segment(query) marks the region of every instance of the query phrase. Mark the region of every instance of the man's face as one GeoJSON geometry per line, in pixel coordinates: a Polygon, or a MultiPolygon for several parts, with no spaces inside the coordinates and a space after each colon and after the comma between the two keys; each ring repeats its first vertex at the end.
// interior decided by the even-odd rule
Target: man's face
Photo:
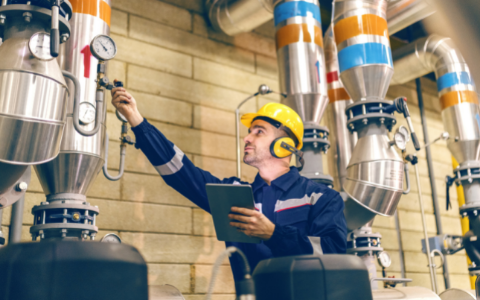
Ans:
{"type": "Polygon", "coordinates": [[[273,159],[273,157],[270,152],[270,146],[276,137],[276,131],[279,130],[269,123],[265,121],[261,120],[255,120],[251,125],[249,129],[249,133],[244,139],[245,144],[244,157],[244,162],[249,165],[257,167],[264,163],[268,160],[273,159]]]}

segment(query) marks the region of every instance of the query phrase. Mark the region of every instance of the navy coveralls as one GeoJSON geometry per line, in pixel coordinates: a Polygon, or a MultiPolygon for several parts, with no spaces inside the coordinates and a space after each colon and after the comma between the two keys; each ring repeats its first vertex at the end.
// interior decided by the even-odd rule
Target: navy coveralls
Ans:
{"type": "MultiPolygon", "coordinates": [[[[244,252],[253,270],[260,261],[269,258],[283,256],[309,254],[346,253],[346,221],[343,213],[344,203],[339,193],[322,184],[316,183],[300,175],[296,167],[292,167],[289,172],[274,180],[268,185],[258,174],[251,185],[253,190],[256,209],[261,212],[271,221],[275,224],[275,230],[271,238],[258,244],[226,242],[226,246],[236,246],[244,252]]],[[[140,148],[165,181],[169,185],[204,210],[210,212],[205,185],[209,183],[240,184],[250,184],[235,177],[228,178],[221,180],[195,166],[180,149],[171,142],[156,128],[145,120],[132,129],[136,137],[136,149],[140,148]]],[[[236,281],[242,277],[242,267],[241,262],[231,258],[231,266],[236,281]]]]}

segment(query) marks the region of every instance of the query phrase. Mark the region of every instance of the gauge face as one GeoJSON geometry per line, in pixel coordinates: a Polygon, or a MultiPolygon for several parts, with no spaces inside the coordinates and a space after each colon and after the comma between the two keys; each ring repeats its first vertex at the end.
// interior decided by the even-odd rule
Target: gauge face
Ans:
{"type": "Polygon", "coordinates": [[[128,121],[124,115],[122,114],[117,110],[116,113],[117,118],[121,121],[124,122],[128,122],[128,121]]]}
{"type": "Polygon", "coordinates": [[[115,42],[108,36],[104,35],[100,35],[95,37],[92,41],[90,46],[92,54],[99,60],[104,61],[110,60],[111,59],[115,57],[117,51],[115,42]]]}
{"type": "Polygon", "coordinates": [[[29,49],[32,55],[38,59],[43,60],[49,60],[53,59],[53,58],[50,53],[50,36],[48,33],[40,32],[36,33],[30,38],[29,43],[29,49]]]}
{"type": "Polygon", "coordinates": [[[79,120],[82,125],[86,125],[91,123],[95,120],[96,110],[95,106],[92,104],[88,102],[81,102],[79,108],[79,120]]]}
{"type": "Polygon", "coordinates": [[[119,236],[115,234],[111,233],[107,234],[100,240],[100,242],[113,243],[121,243],[121,240],[119,236]]]}
{"type": "Polygon", "coordinates": [[[405,136],[406,140],[407,143],[410,139],[409,136],[409,132],[407,128],[403,126],[401,126],[396,130],[401,133],[405,136]]]}
{"type": "Polygon", "coordinates": [[[377,256],[378,263],[383,267],[386,268],[390,267],[390,266],[392,262],[390,255],[387,252],[383,251],[384,252],[380,252],[377,256]]]}
{"type": "Polygon", "coordinates": [[[402,133],[398,131],[394,133],[394,142],[397,148],[398,147],[402,151],[406,149],[406,143],[407,145],[406,138],[403,133],[402,133]]]}

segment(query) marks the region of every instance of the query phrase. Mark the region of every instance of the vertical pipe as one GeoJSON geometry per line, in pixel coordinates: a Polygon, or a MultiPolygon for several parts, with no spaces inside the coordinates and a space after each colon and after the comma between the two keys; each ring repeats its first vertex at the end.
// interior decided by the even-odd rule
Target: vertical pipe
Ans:
{"type": "MultiPolygon", "coordinates": [[[[431,152],[430,147],[426,147],[425,149],[430,182],[432,194],[433,207],[437,230],[437,234],[439,235],[443,233],[440,210],[439,206],[436,186],[434,173],[432,156],[431,152]]],[[[426,115],[423,101],[423,97],[421,83],[420,78],[417,78],[415,82],[416,82],[416,88],[417,92],[418,104],[420,112],[425,145],[429,142],[428,130],[427,125],[426,115]]],[[[445,285],[445,288],[448,289],[451,287],[448,269],[448,264],[446,260],[443,266],[443,273],[445,285]]]]}
{"type": "MultiPolygon", "coordinates": [[[[459,207],[460,207],[466,204],[463,187],[462,185],[457,185],[459,186],[456,186],[457,195],[457,199],[459,207]]],[[[462,231],[462,235],[465,235],[470,229],[469,218],[467,217],[463,217],[462,215],[461,223],[462,231]]],[[[471,287],[472,291],[473,289],[474,291],[475,287],[476,276],[469,275],[471,287]]],[[[455,158],[452,155],[452,165],[453,169],[456,169],[459,165],[455,158]]],[[[467,261],[468,265],[471,265],[471,261],[467,254],[467,261]]]]}
{"type": "Polygon", "coordinates": [[[431,256],[430,247],[428,240],[428,235],[425,215],[422,198],[421,189],[420,177],[418,169],[418,164],[414,164],[415,171],[419,201],[422,220],[423,231],[425,240],[426,252],[431,280],[431,283],[433,292],[437,293],[436,273],[433,261],[433,257],[431,256]]]}
{"type": "MultiPolygon", "coordinates": [[[[3,234],[2,229],[3,213],[3,209],[0,209],[0,238],[3,238],[4,236],[4,232],[3,234]]],[[[4,246],[0,244],[0,247],[4,246]]]]}
{"type": "MultiPolygon", "coordinates": [[[[398,209],[395,213],[394,217],[395,219],[395,223],[399,248],[399,257],[400,261],[401,273],[402,278],[406,278],[405,268],[404,255],[403,248],[403,244],[401,238],[401,232],[398,214],[398,209]]],[[[403,282],[403,286],[406,286],[406,282],[403,282]]]]}
{"type": "Polygon", "coordinates": [[[236,161],[237,177],[240,178],[241,178],[241,147],[240,143],[239,114],[239,108],[237,108],[235,112],[235,119],[236,139],[236,146],[237,150],[236,157],[236,161]]]}
{"type": "Polygon", "coordinates": [[[23,220],[23,213],[24,207],[25,195],[23,195],[19,200],[12,205],[11,220],[10,224],[9,237],[9,243],[19,243],[21,239],[22,226],[23,220]]]}

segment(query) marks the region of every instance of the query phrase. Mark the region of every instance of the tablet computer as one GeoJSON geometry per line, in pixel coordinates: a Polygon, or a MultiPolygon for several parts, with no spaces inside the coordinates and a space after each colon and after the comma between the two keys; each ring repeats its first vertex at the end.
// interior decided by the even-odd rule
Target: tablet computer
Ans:
{"type": "Polygon", "coordinates": [[[261,239],[259,238],[248,236],[242,232],[238,231],[237,228],[230,225],[231,220],[228,216],[233,206],[251,209],[255,209],[252,189],[250,185],[218,184],[206,184],[206,190],[211,212],[218,241],[253,243],[260,243],[261,239]]]}

